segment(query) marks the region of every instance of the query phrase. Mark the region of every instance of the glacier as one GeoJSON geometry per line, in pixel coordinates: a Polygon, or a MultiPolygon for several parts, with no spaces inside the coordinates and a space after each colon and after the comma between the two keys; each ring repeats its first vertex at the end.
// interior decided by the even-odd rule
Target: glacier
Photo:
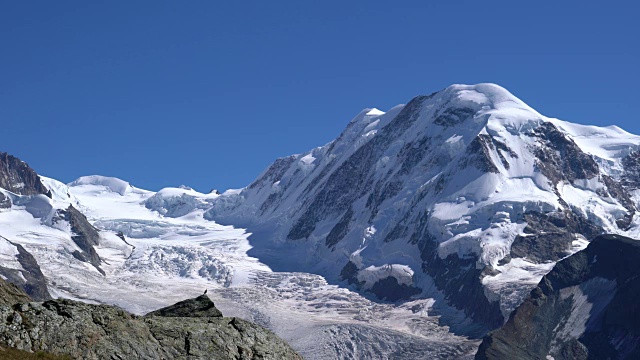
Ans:
{"type": "Polygon", "coordinates": [[[585,126],[543,116],[503,88],[494,84],[456,85],[384,111],[373,108],[363,109],[334,141],[301,154],[279,158],[246,188],[204,194],[183,186],[154,192],[138,188],[121,179],[93,175],[65,184],[43,176],[38,177],[47,192],[19,194],[19,183],[0,188],[0,194],[10,202],[8,207],[0,207],[0,265],[19,274],[30,273],[17,259],[19,244],[37,259],[51,296],[118,305],[135,313],[144,313],[210,289],[208,293],[225,315],[239,316],[268,327],[288,341],[307,358],[411,358],[430,355],[442,358],[470,358],[485,332],[500,325],[557,261],[585,248],[591,235],[610,233],[640,236],[640,221],[636,213],[640,199],[640,138],[615,127],[585,126]],[[72,224],[58,216],[71,206],[81,212],[99,232],[100,240],[94,248],[101,261],[99,269],[73,254],[81,251],[72,224]]]}

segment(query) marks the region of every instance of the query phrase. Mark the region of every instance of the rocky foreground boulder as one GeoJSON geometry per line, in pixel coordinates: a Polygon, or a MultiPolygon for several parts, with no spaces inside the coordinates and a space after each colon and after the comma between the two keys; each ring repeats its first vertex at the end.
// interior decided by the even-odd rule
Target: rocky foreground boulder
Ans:
{"type": "Polygon", "coordinates": [[[524,302],[512,314],[504,326],[485,337],[475,359],[555,359],[640,359],[640,241],[614,235],[605,235],[594,239],[587,248],[557,263],[553,270],[545,276],[524,302]]]}
{"type": "Polygon", "coordinates": [[[0,285],[0,312],[0,343],[7,347],[33,352],[43,352],[68,356],[75,359],[287,359],[302,359],[289,345],[268,330],[239,318],[223,317],[206,295],[184,301],[172,306],[155,311],[144,316],[136,316],[114,306],[89,304],[65,299],[59,299],[42,302],[19,302],[12,305],[6,304],[23,300],[18,288],[2,281],[0,285]]]}

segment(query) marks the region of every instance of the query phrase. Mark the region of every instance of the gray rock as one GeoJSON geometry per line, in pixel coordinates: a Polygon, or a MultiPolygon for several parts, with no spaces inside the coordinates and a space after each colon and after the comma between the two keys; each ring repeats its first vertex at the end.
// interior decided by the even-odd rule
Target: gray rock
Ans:
{"type": "Polygon", "coordinates": [[[5,280],[0,277],[0,305],[12,305],[18,303],[23,303],[32,301],[32,299],[20,288],[14,284],[5,280]]]}
{"type": "Polygon", "coordinates": [[[629,192],[624,186],[624,182],[617,182],[611,177],[603,174],[602,179],[607,188],[607,193],[627,209],[628,213],[622,218],[617,220],[617,226],[624,230],[628,230],[632,222],[634,216],[637,210],[634,201],[633,201],[629,192]]]}
{"type": "Polygon", "coordinates": [[[512,314],[504,326],[485,337],[476,355],[476,359],[546,359],[550,356],[557,360],[564,359],[640,359],[640,305],[638,301],[640,294],[640,241],[614,235],[606,235],[594,239],[587,248],[557,263],[553,270],[545,276],[524,302],[512,314]]]}
{"type": "Polygon", "coordinates": [[[16,257],[23,270],[14,269],[0,266],[0,274],[12,283],[17,285],[22,289],[33,299],[40,301],[52,299],[48,290],[47,281],[41,270],[39,265],[36,260],[24,247],[19,244],[8,241],[10,244],[16,247],[18,253],[16,257]]]}
{"type": "Polygon", "coordinates": [[[590,155],[583,152],[574,141],[567,137],[551,123],[546,122],[527,135],[538,138],[539,146],[535,154],[538,159],[536,163],[541,172],[549,179],[554,186],[563,180],[571,182],[577,179],[591,179],[599,174],[599,168],[597,164],[590,155]]]}
{"type": "Polygon", "coordinates": [[[199,297],[182,301],[170,306],[157,310],[147,314],[146,317],[154,316],[169,317],[222,317],[222,313],[217,309],[212,301],[205,295],[198,296],[199,297]]]}
{"type": "Polygon", "coordinates": [[[291,164],[296,160],[296,156],[287,156],[289,157],[278,158],[264,173],[264,174],[255,181],[248,187],[253,188],[264,186],[266,184],[271,184],[275,182],[280,181],[288,169],[291,164]]]}
{"type": "Polygon", "coordinates": [[[512,244],[510,258],[525,258],[538,263],[542,263],[548,261],[556,261],[570,254],[572,243],[575,239],[575,234],[581,234],[589,239],[601,234],[602,230],[592,224],[586,219],[575,213],[567,211],[557,211],[559,212],[543,214],[535,212],[529,212],[523,215],[523,220],[528,224],[521,235],[517,236],[512,244]]]}
{"type": "Polygon", "coordinates": [[[73,232],[72,239],[82,251],[74,251],[73,256],[79,260],[85,262],[92,264],[100,273],[104,275],[104,271],[100,268],[101,260],[94,247],[99,244],[100,236],[97,229],[92,225],[89,222],[85,216],[71,205],[67,209],[58,211],[59,216],[70,224],[72,232],[73,232]]]}
{"type": "Polygon", "coordinates": [[[205,295],[149,314],[143,317],[134,316],[114,306],[88,304],[64,299],[53,300],[42,303],[33,302],[12,306],[0,305],[0,342],[15,348],[32,352],[44,351],[50,353],[69,356],[76,359],[272,359],[302,359],[299,355],[282,340],[264,328],[240,319],[222,317],[205,295]]]}
{"type": "Polygon", "coordinates": [[[635,151],[624,157],[622,162],[624,170],[624,173],[621,180],[622,184],[631,191],[635,190],[640,188],[640,151],[635,151]]]}
{"type": "Polygon", "coordinates": [[[289,231],[287,238],[293,240],[305,239],[314,231],[317,223],[330,216],[345,212],[351,207],[352,203],[364,194],[372,187],[374,166],[389,144],[405,131],[418,119],[423,102],[432,96],[419,96],[411,100],[394,119],[380,130],[377,136],[359,148],[330,175],[320,191],[289,231]]]}
{"type": "Polygon", "coordinates": [[[434,123],[444,127],[450,127],[458,125],[474,115],[476,111],[470,108],[454,108],[448,107],[436,116],[434,123]]]}
{"type": "Polygon", "coordinates": [[[0,209],[6,209],[11,208],[12,205],[11,200],[10,198],[4,195],[4,193],[0,192],[0,209]]]}
{"type": "Polygon", "coordinates": [[[51,198],[51,192],[42,183],[37,173],[24,162],[17,158],[4,152],[0,152],[0,188],[5,189],[17,194],[28,195],[43,194],[51,198]]]}

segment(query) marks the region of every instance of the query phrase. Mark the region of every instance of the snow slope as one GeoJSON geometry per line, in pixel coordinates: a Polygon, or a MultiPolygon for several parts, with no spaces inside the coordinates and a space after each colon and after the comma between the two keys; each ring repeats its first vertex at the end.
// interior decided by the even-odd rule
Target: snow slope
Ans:
{"type": "MultiPolygon", "coordinates": [[[[140,314],[201,293],[205,289],[225,315],[242,317],[268,327],[294,345],[308,359],[388,358],[394,354],[399,358],[409,358],[418,354],[444,354],[451,359],[472,354],[479,341],[459,336],[438,325],[439,314],[433,300],[423,299],[402,305],[382,304],[367,299],[356,292],[330,284],[321,276],[302,272],[274,272],[267,266],[246,253],[251,249],[245,229],[220,225],[203,218],[204,208],[219,195],[199,193],[187,188],[169,188],[156,192],[139,189],[119,179],[92,176],[81,178],[67,185],[41,176],[42,183],[53,192],[46,202],[38,196],[30,198],[8,193],[15,202],[10,209],[0,210],[0,235],[26,248],[38,261],[52,295],[90,302],[114,304],[140,314]],[[52,223],[56,210],[70,206],[80,209],[100,232],[100,244],[95,248],[102,261],[103,276],[95,267],[72,256],[72,252],[79,249],[72,240],[73,232],[66,222],[52,223]],[[45,204],[39,212],[30,211],[22,204],[42,200],[45,204]]],[[[21,264],[16,260],[17,250],[8,240],[0,238],[1,265],[22,271],[21,264]]],[[[467,324],[464,315],[449,311],[446,316],[454,317],[459,324],[467,324]]]]}
{"type": "Polygon", "coordinates": [[[489,328],[500,326],[508,314],[559,260],[585,247],[590,237],[605,231],[640,236],[640,222],[636,214],[640,193],[640,138],[615,127],[602,128],[578,125],[543,116],[496,84],[456,85],[387,110],[364,109],[333,142],[305,153],[278,159],[246,188],[204,195],[186,187],[168,188],[155,192],[139,189],[120,179],[88,175],[68,184],[40,176],[46,192],[20,194],[0,188],[10,207],[0,209],[0,264],[24,274],[15,243],[23,246],[38,261],[51,295],[118,305],[140,314],[207,290],[226,315],[238,315],[271,328],[309,358],[414,358],[419,355],[460,358],[472,353],[478,342],[462,335],[481,335],[489,328]],[[93,247],[100,260],[99,268],[82,259],[76,224],[64,215],[70,206],[80,211],[99,232],[99,241],[93,247]]]}
{"type": "Polygon", "coordinates": [[[597,233],[638,233],[638,220],[635,214],[638,202],[637,188],[624,177],[633,172],[633,155],[637,154],[640,138],[615,127],[604,128],[578,125],[543,116],[504,89],[494,84],[453,85],[429,96],[420,96],[385,113],[366,109],[356,116],[335,141],[305,153],[279,159],[249,186],[217,198],[205,217],[220,223],[240,225],[255,233],[253,254],[271,266],[312,271],[336,282],[350,279],[360,289],[371,289],[375,283],[404,285],[416,288],[408,298],[428,296],[432,282],[449,297],[450,303],[490,326],[497,326],[557,260],[585,247],[584,237],[597,233]],[[499,302],[500,313],[487,314],[469,304],[482,302],[485,309],[499,302]],[[554,237],[535,230],[548,224],[554,225],[554,237]],[[479,278],[478,285],[464,283],[470,278],[479,278]],[[452,271],[447,275],[437,270],[443,266],[452,271]]]}

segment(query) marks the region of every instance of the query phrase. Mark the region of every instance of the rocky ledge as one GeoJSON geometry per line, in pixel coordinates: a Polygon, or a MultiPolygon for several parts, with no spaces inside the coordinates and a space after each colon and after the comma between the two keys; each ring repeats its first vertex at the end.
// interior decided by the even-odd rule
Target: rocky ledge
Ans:
{"type": "Polygon", "coordinates": [[[266,329],[238,318],[224,317],[207,296],[203,295],[150,313],[144,316],[136,316],[114,306],[89,304],[65,299],[59,299],[42,302],[20,302],[28,299],[18,288],[2,280],[0,286],[0,318],[0,345],[30,352],[45,352],[57,355],[64,355],[76,359],[294,359],[302,359],[288,344],[266,329]]]}
{"type": "Polygon", "coordinates": [[[614,235],[606,235],[595,238],[587,248],[557,263],[553,270],[545,276],[524,302],[512,314],[504,326],[485,337],[476,355],[476,359],[634,359],[640,359],[640,261],[640,241],[614,235]]]}

